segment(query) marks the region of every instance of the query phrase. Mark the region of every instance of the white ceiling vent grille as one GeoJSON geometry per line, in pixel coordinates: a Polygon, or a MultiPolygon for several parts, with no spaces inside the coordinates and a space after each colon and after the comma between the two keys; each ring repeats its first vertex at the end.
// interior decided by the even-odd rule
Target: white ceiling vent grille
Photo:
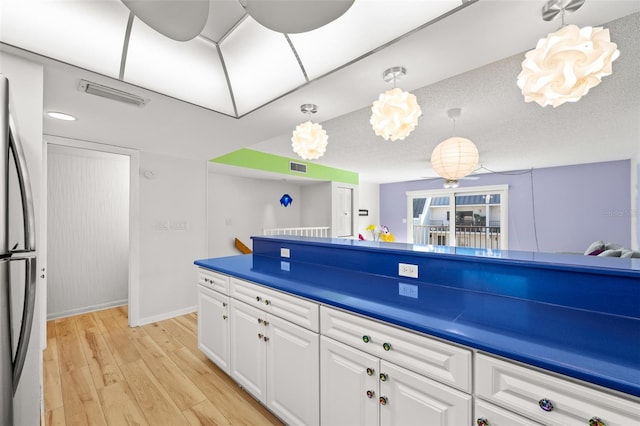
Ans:
{"type": "Polygon", "coordinates": [[[139,96],[106,86],[91,82],[81,79],[79,85],[78,90],[87,93],[113,100],[140,107],[143,107],[150,100],[139,96]]]}
{"type": "Polygon", "coordinates": [[[290,162],[290,171],[295,172],[307,174],[307,165],[302,163],[290,162]]]}

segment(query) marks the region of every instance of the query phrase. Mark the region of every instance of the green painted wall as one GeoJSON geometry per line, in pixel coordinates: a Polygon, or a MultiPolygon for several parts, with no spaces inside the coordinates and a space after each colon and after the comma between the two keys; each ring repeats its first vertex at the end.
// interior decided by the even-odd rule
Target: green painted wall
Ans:
{"type": "Polygon", "coordinates": [[[283,174],[299,176],[303,176],[311,178],[359,185],[359,175],[355,172],[334,168],[300,160],[275,155],[244,148],[210,160],[211,162],[272,172],[283,174]],[[289,171],[289,161],[307,164],[307,173],[305,174],[289,171]]]}

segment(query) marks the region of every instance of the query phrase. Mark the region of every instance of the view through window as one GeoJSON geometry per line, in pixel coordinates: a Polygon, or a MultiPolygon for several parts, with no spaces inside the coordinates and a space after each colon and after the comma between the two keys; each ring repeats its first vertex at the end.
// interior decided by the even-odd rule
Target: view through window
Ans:
{"type": "Polygon", "coordinates": [[[408,226],[407,235],[411,243],[422,245],[433,245],[496,249],[507,249],[507,202],[508,186],[504,185],[494,186],[463,188],[407,192],[408,226]]]}

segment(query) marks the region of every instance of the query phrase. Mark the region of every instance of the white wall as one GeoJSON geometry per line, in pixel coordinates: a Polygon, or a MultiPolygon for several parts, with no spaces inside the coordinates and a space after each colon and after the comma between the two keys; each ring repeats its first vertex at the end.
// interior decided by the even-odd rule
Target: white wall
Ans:
{"type": "MultiPolygon", "coordinates": [[[[43,89],[43,70],[41,65],[5,53],[0,51],[0,73],[9,78],[11,98],[16,109],[16,122],[26,158],[31,180],[36,218],[36,247],[42,247],[46,242],[46,219],[41,214],[42,193],[41,184],[43,178],[41,173],[43,152],[42,131],[43,89]]],[[[36,297],[36,309],[27,356],[21,380],[14,399],[14,425],[39,425],[42,406],[42,357],[41,336],[45,334],[46,327],[44,312],[39,307],[44,308],[44,293],[42,289],[43,280],[38,279],[36,297]]],[[[45,267],[44,259],[39,256],[37,263],[38,272],[45,267]]]]}
{"type": "Polygon", "coordinates": [[[377,225],[384,225],[379,223],[379,189],[380,185],[376,183],[360,182],[359,187],[359,204],[358,209],[363,209],[368,210],[368,216],[357,216],[356,237],[358,233],[363,235],[367,239],[371,239],[370,232],[366,231],[366,227],[372,224],[377,225]]]}
{"type": "Polygon", "coordinates": [[[128,156],[52,144],[48,146],[47,162],[48,186],[48,286],[47,317],[51,319],[119,305],[127,304],[129,273],[129,160],[128,156]]]}
{"type": "Polygon", "coordinates": [[[242,242],[252,248],[250,236],[255,235],[262,235],[264,228],[299,227],[301,222],[301,211],[302,199],[300,186],[285,181],[271,180],[261,180],[220,174],[209,172],[207,193],[208,229],[208,257],[220,257],[241,254],[234,246],[235,238],[239,238],[242,242]],[[284,193],[288,193],[293,199],[293,203],[285,208],[278,202],[284,193]]]}
{"type": "Polygon", "coordinates": [[[332,188],[330,182],[320,182],[320,183],[301,186],[301,221],[300,226],[305,227],[310,227],[331,226],[331,219],[332,188]]]}
{"type": "Polygon", "coordinates": [[[140,210],[139,313],[140,323],[143,324],[171,317],[196,310],[197,302],[196,284],[193,260],[207,257],[206,244],[206,162],[189,160],[142,152],[140,159],[140,210]]]}

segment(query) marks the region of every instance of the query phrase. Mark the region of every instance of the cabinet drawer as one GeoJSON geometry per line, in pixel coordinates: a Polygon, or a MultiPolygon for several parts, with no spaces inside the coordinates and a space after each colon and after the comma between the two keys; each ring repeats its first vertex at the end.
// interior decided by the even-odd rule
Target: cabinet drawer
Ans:
{"type": "Polygon", "coordinates": [[[293,296],[253,283],[238,279],[232,277],[230,281],[230,295],[236,299],[305,328],[315,332],[319,332],[319,304],[293,296]]]}
{"type": "Polygon", "coordinates": [[[197,271],[198,284],[208,288],[219,292],[225,294],[229,295],[229,277],[223,274],[208,270],[200,268],[198,268],[197,271]]]}
{"type": "Polygon", "coordinates": [[[407,331],[394,326],[388,325],[353,314],[322,306],[321,311],[321,330],[322,334],[418,373],[470,393],[471,389],[471,351],[419,334],[407,331]]]}
{"type": "Polygon", "coordinates": [[[476,399],[474,406],[475,417],[476,421],[472,424],[476,424],[479,426],[539,426],[540,424],[519,415],[498,407],[482,400],[476,399]]]}
{"type": "Polygon", "coordinates": [[[476,356],[475,373],[475,383],[477,396],[548,425],[582,425],[589,424],[589,420],[596,417],[608,426],[640,424],[640,400],[620,397],[546,373],[482,354],[476,356]],[[548,411],[542,410],[540,401],[546,399],[551,404],[545,404],[548,411]]]}

